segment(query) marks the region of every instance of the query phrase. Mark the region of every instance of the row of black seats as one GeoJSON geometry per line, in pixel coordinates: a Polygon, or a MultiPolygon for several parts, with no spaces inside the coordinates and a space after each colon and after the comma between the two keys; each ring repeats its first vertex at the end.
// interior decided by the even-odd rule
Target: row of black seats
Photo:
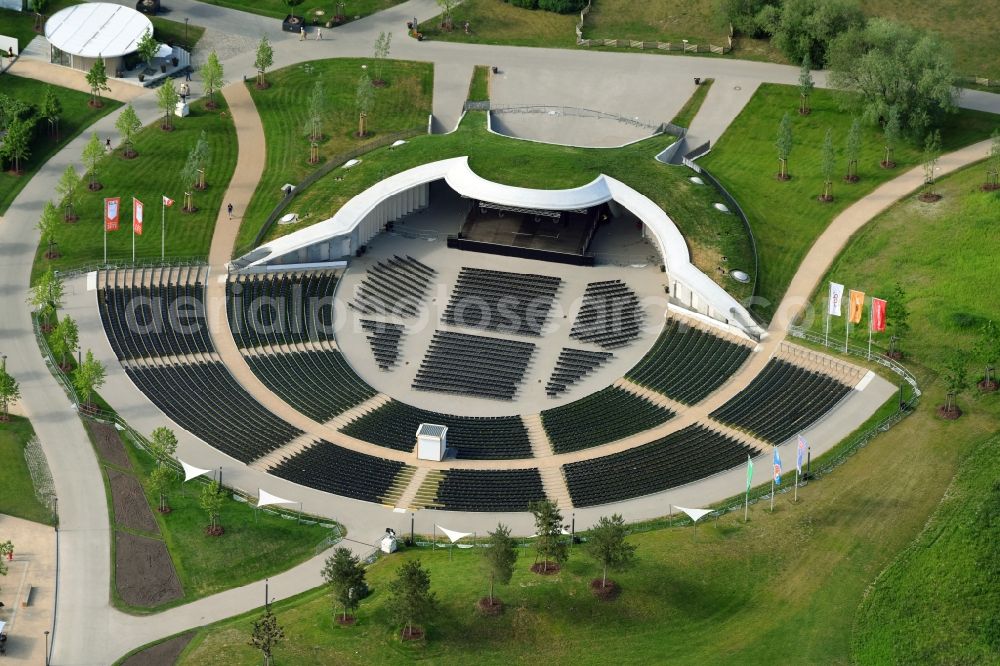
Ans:
{"type": "Polygon", "coordinates": [[[433,391],[505,400],[513,400],[535,349],[532,343],[442,331],[436,331],[431,343],[412,384],[415,390],[433,391]]]}
{"type": "Polygon", "coordinates": [[[672,318],[668,321],[653,347],[627,375],[628,379],[638,384],[656,391],[684,404],[697,404],[724,383],[741,367],[751,352],[750,346],[732,342],[672,318]]]}
{"type": "Polygon", "coordinates": [[[605,281],[589,283],[585,291],[582,304],[570,333],[572,338],[596,344],[608,349],[620,348],[627,345],[640,335],[643,321],[643,313],[638,297],[633,290],[620,280],[605,281]]]}
{"type": "Polygon", "coordinates": [[[149,357],[209,353],[215,350],[208,331],[205,315],[205,291],[201,280],[203,267],[185,267],[171,270],[178,272],[176,283],[147,283],[155,279],[153,269],[138,269],[130,271],[107,271],[102,274],[104,286],[98,293],[98,304],[104,330],[118,360],[149,357]]]}
{"type": "Polygon", "coordinates": [[[462,267],[442,320],[447,324],[522,335],[540,336],[561,283],[561,278],[542,275],[504,272],[476,268],[462,267]]]}
{"type": "Polygon", "coordinates": [[[372,320],[361,319],[362,328],[369,333],[366,337],[375,360],[381,370],[388,370],[399,362],[401,340],[404,334],[404,327],[401,325],[372,320]]]}
{"type": "Polygon", "coordinates": [[[237,344],[241,348],[251,348],[276,344],[292,344],[300,342],[332,340],[335,336],[334,295],[338,279],[337,273],[330,271],[309,271],[297,273],[239,275],[227,283],[227,301],[229,324],[237,344]]]}
{"type": "Polygon", "coordinates": [[[402,463],[371,456],[338,446],[325,440],[321,440],[311,446],[281,461],[269,470],[271,474],[308,487],[335,494],[369,502],[380,503],[406,465],[402,463]]]}
{"type": "Polygon", "coordinates": [[[375,444],[402,451],[412,451],[416,442],[416,430],[423,423],[448,426],[447,441],[449,448],[456,449],[458,459],[507,459],[532,457],[531,446],[527,430],[519,417],[465,417],[427,411],[393,400],[353,421],[341,429],[347,435],[375,444]]]}
{"type": "Polygon", "coordinates": [[[231,375],[221,362],[202,362],[201,363],[158,366],[135,366],[125,368],[129,377],[152,402],[177,424],[224,453],[244,463],[248,463],[269,453],[299,436],[302,432],[274,415],[251,396],[231,375]]]}
{"type": "Polygon", "coordinates": [[[568,348],[562,348],[555,367],[546,385],[546,392],[549,397],[557,397],[585,376],[613,357],[612,352],[598,352],[568,348]]]}
{"type": "Polygon", "coordinates": [[[315,421],[322,423],[376,395],[376,391],[356,375],[341,353],[334,350],[304,350],[285,353],[249,355],[244,357],[253,372],[268,388],[297,410],[315,421]]]}
{"type": "Polygon", "coordinates": [[[394,314],[400,316],[416,316],[421,302],[425,299],[436,271],[408,255],[404,257],[396,255],[384,261],[380,261],[368,268],[365,277],[357,287],[354,299],[349,303],[349,307],[363,314],[394,314]]]}
{"type": "Polygon", "coordinates": [[[443,510],[466,511],[522,512],[527,511],[530,503],[546,499],[540,474],[537,468],[525,469],[499,470],[473,470],[455,469],[447,470],[438,488],[435,503],[440,504],[443,510]]]}
{"type": "Polygon", "coordinates": [[[670,410],[657,405],[644,398],[614,386],[610,386],[598,392],[566,405],[541,412],[542,423],[556,453],[565,453],[593,447],[627,437],[660,425],[676,415],[670,410]]]}
{"type": "Polygon", "coordinates": [[[744,389],[724,405],[710,415],[717,420],[747,431],[771,443],[780,444],[818,420],[851,391],[851,387],[826,375],[810,371],[779,359],[772,359],[761,373],[744,389]]]}
{"type": "Polygon", "coordinates": [[[695,424],[648,444],[608,456],[567,464],[563,467],[568,487],[574,506],[583,507],[621,501],[662,491],[689,483],[746,463],[748,456],[756,455],[757,451],[746,444],[700,425],[695,424]]]}

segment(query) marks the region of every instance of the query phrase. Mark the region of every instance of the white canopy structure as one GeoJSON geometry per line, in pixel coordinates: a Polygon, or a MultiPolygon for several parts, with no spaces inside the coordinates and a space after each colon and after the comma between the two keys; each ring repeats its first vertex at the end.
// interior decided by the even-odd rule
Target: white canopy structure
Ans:
{"type": "Polygon", "coordinates": [[[259,508],[270,505],[285,504],[298,504],[298,501],[288,500],[279,497],[261,489],[259,489],[259,496],[257,506],[259,508]]]}
{"type": "Polygon", "coordinates": [[[179,460],[185,473],[185,482],[197,477],[211,473],[213,470],[199,468],[189,464],[184,461],[179,459],[179,460]]]}
{"type": "Polygon", "coordinates": [[[51,45],[66,53],[85,58],[114,58],[136,52],[139,41],[146,31],[152,32],[153,27],[149,18],[132,8],[110,3],[85,3],[62,9],[47,20],[45,27],[45,36],[51,45]]]}
{"type": "Polygon", "coordinates": [[[441,530],[449,539],[452,544],[463,538],[471,535],[473,533],[466,533],[450,530],[439,525],[436,525],[437,529],[441,530]]]}
{"type": "Polygon", "coordinates": [[[674,507],[683,512],[690,517],[693,522],[696,523],[704,516],[712,512],[710,509],[688,508],[677,506],[674,507]]]}

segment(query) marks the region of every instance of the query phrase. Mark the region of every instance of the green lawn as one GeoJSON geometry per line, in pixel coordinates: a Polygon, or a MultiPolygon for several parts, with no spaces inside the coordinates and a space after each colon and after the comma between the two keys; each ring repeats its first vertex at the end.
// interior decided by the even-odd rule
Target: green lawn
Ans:
{"type": "Polygon", "coordinates": [[[52,508],[43,505],[37,498],[24,453],[26,445],[35,435],[30,423],[27,419],[12,415],[9,423],[0,423],[0,502],[0,514],[5,514],[45,524],[52,524],[52,508]]]}
{"type": "MultiPolygon", "coordinates": [[[[372,59],[345,58],[324,60],[291,66],[268,74],[269,89],[259,90],[252,83],[248,84],[264,127],[267,147],[264,174],[243,217],[244,226],[236,247],[242,247],[252,239],[256,229],[282,197],[280,187],[286,183],[296,184],[320,166],[308,164],[310,143],[303,130],[314,82],[319,76],[323,80],[327,107],[324,117],[324,139],[319,143],[320,164],[363,143],[353,135],[359,127],[355,96],[362,65],[373,66],[372,59]],[[253,230],[244,223],[252,221],[253,230]]],[[[386,63],[383,75],[389,85],[375,90],[375,105],[368,119],[369,140],[404,130],[425,127],[432,108],[433,70],[432,64],[390,60],[386,63]]]]}
{"type": "Polygon", "coordinates": [[[564,15],[546,11],[524,9],[507,3],[502,0],[465,0],[452,10],[454,30],[448,31],[440,28],[440,16],[419,24],[425,39],[472,43],[571,48],[575,46],[575,36],[574,27],[579,16],[575,14],[564,15]],[[470,25],[470,33],[466,34],[462,27],[467,20],[470,25]]]}
{"type": "MultiPolygon", "coordinates": [[[[874,127],[864,127],[859,183],[846,185],[840,178],[846,168],[842,156],[851,118],[839,105],[839,93],[819,89],[812,95],[810,115],[800,116],[797,112],[799,96],[796,87],[764,84],[757,92],[710,152],[700,162],[728,188],[748,216],[756,238],[760,260],[758,295],[766,301],[755,309],[763,317],[770,319],[773,305],[779,302],[792,276],[815,239],[838,213],[879,185],[921,162],[922,149],[911,143],[900,145],[894,153],[898,167],[889,171],[878,166],[882,156],[882,136],[874,127]],[[821,154],[823,139],[828,128],[832,129],[838,157],[837,174],[833,190],[835,202],[825,204],[816,199],[822,191],[821,154]],[[775,177],[778,167],[774,143],[780,118],[786,111],[790,113],[793,127],[794,145],[789,161],[790,182],[780,182],[775,177]]],[[[942,139],[946,151],[986,138],[1000,123],[1000,116],[963,110],[949,118],[942,130],[942,139]]]]}
{"type": "MultiPolygon", "coordinates": [[[[4,212],[24,186],[29,182],[43,164],[84,129],[120,106],[119,102],[105,98],[103,109],[92,109],[88,105],[89,94],[51,85],[61,103],[63,110],[59,125],[60,131],[58,140],[50,135],[47,121],[42,120],[36,125],[37,135],[31,146],[31,156],[24,166],[22,175],[15,175],[5,170],[0,170],[0,216],[4,212]]],[[[3,73],[0,77],[0,93],[31,103],[40,104],[49,85],[39,81],[3,73]]],[[[5,16],[0,15],[0,24],[5,16]]]]}
{"type": "Polygon", "coordinates": [[[583,28],[584,37],[590,39],[624,39],[648,41],[679,42],[686,39],[693,44],[704,44],[725,45],[730,27],[712,0],[646,0],[642,2],[633,2],[629,0],[593,0],[591,12],[586,17],[583,28]]]}
{"type": "Polygon", "coordinates": [[[187,25],[180,21],[175,21],[156,16],[150,17],[154,27],[154,37],[160,42],[181,47],[190,52],[194,48],[205,32],[205,28],[192,24],[187,25]]]}
{"type": "MultiPolygon", "coordinates": [[[[200,0],[207,3],[280,19],[284,19],[290,12],[288,7],[284,0],[200,0]]],[[[405,0],[345,0],[345,14],[349,20],[361,18],[394,6],[405,0]]],[[[321,15],[324,23],[334,16],[337,3],[332,1],[319,1],[311,0],[294,7],[294,14],[306,17],[311,22],[317,10],[325,12],[321,15]]]]}
{"type": "MultiPolygon", "coordinates": [[[[353,196],[386,177],[421,164],[451,157],[469,155],[471,168],[484,178],[516,186],[558,189],[584,185],[603,173],[622,180],[649,197],[668,212],[686,238],[696,265],[739,298],[749,297],[749,286],[740,284],[716,273],[722,256],[728,256],[728,265],[752,271],[753,262],[749,241],[738,218],[714,210],[711,204],[719,198],[709,187],[692,185],[688,179],[692,172],[680,167],[663,165],[652,158],[671,142],[673,137],[655,137],[618,149],[587,149],[526,142],[489,133],[485,128],[485,112],[469,112],[457,131],[446,135],[424,135],[413,137],[406,145],[396,149],[383,148],[366,154],[360,164],[346,171],[337,169],[318,181],[296,198],[291,205],[299,214],[309,216],[297,225],[274,226],[270,239],[329,217],[353,196]]],[[[244,221],[238,246],[243,246],[253,238],[264,216],[258,216],[244,221]]]]}
{"type": "Polygon", "coordinates": [[[468,101],[488,101],[490,98],[490,67],[485,65],[477,65],[474,69],[470,85],[468,96],[468,101]]]}
{"type": "MultiPolygon", "coordinates": [[[[143,235],[136,238],[136,260],[159,260],[161,248],[161,195],[166,195],[177,202],[167,211],[166,256],[177,258],[203,258],[207,256],[218,211],[223,204],[222,199],[234,169],[238,147],[234,128],[222,97],[218,96],[220,108],[211,112],[205,110],[203,100],[192,103],[190,117],[174,119],[174,132],[163,132],[157,122],[142,130],[135,142],[138,158],[130,160],[122,159],[120,149],[105,157],[99,168],[99,180],[105,186],[98,192],[89,192],[85,178],[80,188],[77,206],[78,223],[61,225],[57,239],[62,257],[51,262],[58,271],[103,262],[103,201],[105,197],[120,196],[122,208],[120,231],[107,234],[108,261],[131,261],[132,235],[131,230],[132,196],[144,202],[145,226],[143,235]],[[183,196],[180,173],[188,154],[204,129],[211,149],[206,174],[207,190],[195,193],[194,201],[199,211],[192,214],[182,212],[183,196]]],[[[37,275],[49,262],[42,257],[45,247],[39,247],[32,276],[37,275]]],[[[82,174],[84,167],[79,162],[76,169],[82,174]]]]}
{"type": "Polygon", "coordinates": [[[688,128],[700,109],[714,81],[712,78],[703,80],[700,86],[696,88],[689,99],[670,122],[675,125],[686,128],[688,128]]]}
{"type": "MultiPolygon", "coordinates": [[[[269,513],[257,512],[248,504],[229,499],[223,506],[220,521],[226,532],[222,537],[208,537],[203,533],[209,519],[199,505],[199,497],[203,484],[195,482],[183,483],[183,475],[177,474],[168,494],[168,503],[173,510],[168,514],[153,513],[173,561],[184,591],[183,598],[156,609],[180,605],[221,591],[250,583],[289,569],[314,555],[319,544],[331,534],[331,530],[322,526],[301,524],[269,513]]],[[[132,463],[134,473],[143,485],[152,508],[157,506],[158,498],[150,493],[147,486],[148,476],[154,465],[151,457],[126,439],[126,451],[132,463]]],[[[109,511],[112,524],[114,520],[109,494],[109,511]]],[[[147,612],[151,609],[127,608],[132,611],[147,612]]],[[[116,597],[116,602],[120,607],[125,605],[116,597]]]]}
{"type": "MultiPolygon", "coordinates": [[[[6,9],[0,9],[0,24],[5,35],[17,38],[19,43],[19,50],[23,51],[31,40],[40,34],[34,30],[35,20],[35,14],[31,11],[20,12],[6,9]]],[[[49,0],[46,6],[44,16],[51,16],[63,8],[78,4],[82,0],[49,0]]]]}

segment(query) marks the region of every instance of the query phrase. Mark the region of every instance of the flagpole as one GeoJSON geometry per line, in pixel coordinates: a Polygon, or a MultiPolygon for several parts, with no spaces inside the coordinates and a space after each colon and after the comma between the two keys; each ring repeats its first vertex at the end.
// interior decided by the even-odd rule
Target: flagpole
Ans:
{"type": "Polygon", "coordinates": [[[848,345],[850,325],[850,312],[845,322],[845,336],[844,353],[846,354],[848,351],[848,345]]]}
{"type": "Polygon", "coordinates": [[[797,503],[797,492],[799,481],[799,470],[797,465],[796,474],[796,479],[794,493],[794,497],[793,501],[797,503]]]}
{"type": "Polygon", "coordinates": [[[165,211],[166,205],[161,194],[161,263],[164,259],[165,255],[165,211]]]}
{"type": "Polygon", "coordinates": [[[107,264],[107,222],[106,219],[103,225],[104,227],[104,261],[105,267],[107,264]]]}
{"type": "Polygon", "coordinates": [[[825,346],[829,348],[829,335],[830,321],[830,317],[829,306],[826,315],[825,338],[825,346]]]}
{"type": "Polygon", "coordinates": [[[870,316],[869,329],[868,352],[867,357],[869,361],[871,358],[872,336],[872,329],[873,323],[870,316]]]}
{"type": "Polygon", "coordinates": [[[772,469],[771,480],[771,489],[770,506],[770,510],[773,514],[774,498],[774,473],[772,469]]]}

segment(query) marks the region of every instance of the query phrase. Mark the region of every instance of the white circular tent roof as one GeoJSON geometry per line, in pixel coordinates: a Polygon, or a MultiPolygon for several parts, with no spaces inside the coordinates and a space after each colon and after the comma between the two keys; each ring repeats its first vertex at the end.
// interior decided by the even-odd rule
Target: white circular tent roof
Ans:
{"type": "Polygon", "coordinates": [[[138,43],[147,30],[152,32],[152,23],[145,15],[131,8],[111,3],[86,3],[62,9],[47,20],[45,27],[45,37],[55,47],[69,54],[90,58],[122,56],[136,51],[138,43]]]}

